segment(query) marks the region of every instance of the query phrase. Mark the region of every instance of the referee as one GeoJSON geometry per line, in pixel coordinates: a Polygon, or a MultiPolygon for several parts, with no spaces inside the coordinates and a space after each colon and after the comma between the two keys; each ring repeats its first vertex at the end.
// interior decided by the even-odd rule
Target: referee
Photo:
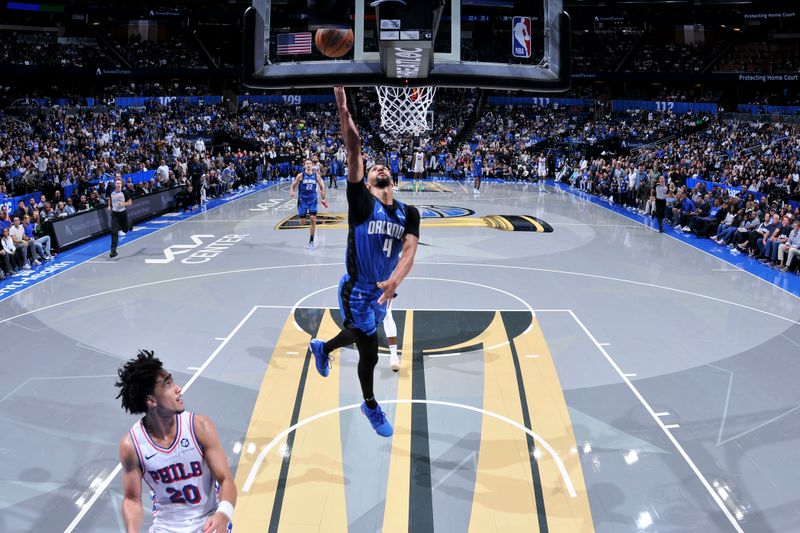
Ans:
{"type": "Polygon", "coordinates": [[[109,195],[107,208],[111,213],[111,242],[110,259],[117,256],[117,248],[119,232],[125,232],[129,230],[127,212],[127,208],[132,205],[132,200],[127,191],[123,189],[123,180],[118,176],[115,181],[115,190],[109,195]]]}
{"type": "Polygon", "coordinates": [[[666,201],[668,190],[663,176],[660,176],[658,183],[655,188],[656,196],[656,217],[658,221],[659,232],[663,234],[663,219],[665,215],[666,201]]]}

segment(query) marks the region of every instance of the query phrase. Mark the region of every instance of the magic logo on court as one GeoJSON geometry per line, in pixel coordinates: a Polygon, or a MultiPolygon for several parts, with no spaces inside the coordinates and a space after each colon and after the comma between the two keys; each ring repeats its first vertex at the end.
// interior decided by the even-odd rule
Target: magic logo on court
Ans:
{"type": "MultiPolygon", "coordinates": [[[[531,215],[488,215],[480,217],[474,216],[476,211],[463,207],[435,205],[415,205],[421,214],[421,227],[486,227],[504,231],[549,233],[554,230],[549,224],[531,215]]],[[[321,212],[317,214],[317,226],[322,229],[341,229],[347,227],[347,213],[321,212]]],[[[308,228],[308,224],[302,224],[298,215],[293,215],[285,218],[276,225],[276,229],[299,229],[308,228]]]]}

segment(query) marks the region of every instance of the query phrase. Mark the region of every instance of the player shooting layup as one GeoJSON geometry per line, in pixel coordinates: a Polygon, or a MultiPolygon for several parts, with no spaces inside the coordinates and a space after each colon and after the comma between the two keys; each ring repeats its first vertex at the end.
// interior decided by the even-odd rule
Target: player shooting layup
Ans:
{"type": "Polygon", "coordinates": [[[328,342],[313,338],[310,344],[318,372],[325,378],[329,373],[330,352],[355,343],[359,352],[358,374],[364,400],[360,409],[380,436],[392,436],[393,430],[373,395],[374,369],[378,361],[378,343],[377,328],[385,317],[387,305],[394,296],[397,288],[412,268],[418,243],[420,217],[417,208],[393,200],[390,169],[378,164],[369,167],[365,180],[361,152],[361,138],[349,112],[344,87],[334,87],[342,132],[350,163],[347,179],[348,221],[349,228],[346,257],[347,272],[341,279],[339,285],[339,301],[345,329],[328,342]]]}

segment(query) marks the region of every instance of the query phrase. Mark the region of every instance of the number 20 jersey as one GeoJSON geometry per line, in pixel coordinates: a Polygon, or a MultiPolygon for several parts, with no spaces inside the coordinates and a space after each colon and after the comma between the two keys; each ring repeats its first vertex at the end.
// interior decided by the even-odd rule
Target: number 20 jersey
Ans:
{"type": "Polygon", "coordinates": [[[152,531],[170,530],[193,531],[193,526],[197,525],[196,532],[200,530],[205,519],[216,511],[218,503],[215,481],[204,459],[203,451],[197,440],[194,430],[195,414],[186,411],[176,415],[176,437],[169,447],[163,448],[154,442],[145,429],[143,419],[131,427],[130,433],[142,470],[144,479],[153,494],[153,510],[154,522],[152,531]]]}

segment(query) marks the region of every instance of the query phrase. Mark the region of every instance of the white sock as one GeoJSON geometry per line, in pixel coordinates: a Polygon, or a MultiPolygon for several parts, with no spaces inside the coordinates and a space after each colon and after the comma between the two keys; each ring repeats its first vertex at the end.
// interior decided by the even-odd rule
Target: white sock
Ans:
{"type": "MultiPolygon", "coordinates": [[[[396,340],[397,332],[397,327],[392,315],[391,308],[388,308],[383,323],[384,329],[387,339],[392,338],[396,340]]],[[[397,357],[397,344],[390,344],[389,347],[391,356],[394,358],[397,357]]]]}
{"type": "Polygon", "coordinates": [[[387,311],[383,323],[384,327],[384,331],[387,338],[396,337],[397,335],[397,327],[395,322],[393,319],[391,309],[387,309],[387,311]]]}

